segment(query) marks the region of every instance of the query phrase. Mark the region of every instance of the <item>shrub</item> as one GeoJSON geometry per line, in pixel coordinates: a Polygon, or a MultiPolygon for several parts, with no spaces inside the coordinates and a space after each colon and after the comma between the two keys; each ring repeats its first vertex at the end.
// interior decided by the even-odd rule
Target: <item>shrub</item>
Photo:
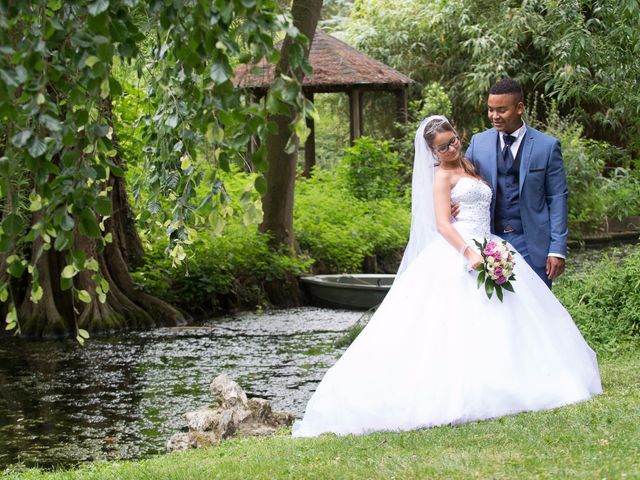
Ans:
{"type": "Polygon", "coordinates": [[[640,215],[640,175],[631,170],[619,167],[614,170],[611,177],[607,179],[603,192],[605,207],[605,212],[607,217],[621,219],[628,216],[640,215]]]}
{"type": "Polygon", "coordinates": [[[405,198],[385,198],[366,201],[355,197],[336,173],[318,170],[311,179],[297,184],[294,217],[294,228],[300,247],[320,263],[320,270],[338,272],[360,272],[366,256],[385,254],[404,247],[408,238],[410,223],[410,208],[405,198]]]}
{"type": "Polygon", "coordinates": [[[553,291],[570,313],[589,344],[600,354],[608,354],[617,353],[640,345],[640,295],[636,292],[640,291],[640,249],[637,249],[622,261],[617,260],[610,256],[604,258],[588,268],[583,268],[582,273],[562,278],[553,291]]]}
{"type": "Polygon", "coordinates": [[[311,259],[305,256],[291,256],[283,252],[275,252],[269,248],[267,236],[258,232],[256,226],[246,227],[238,223],[227,226],[223,236],[211,237],[200,236],[192,246],[190,257],[180,265],[173,267],[172,260],[163,253],[163,244],[155,245],[144,266],[133,273],[134,277],[149,292],[195,315],[210,314],[240,307],[253,307],[267,304],[267,299],[262,283],[275,279],[282,279],[289,274],[299,275],[307,271],[312,263],[311,259]]]}
{"type": "Polygon", "coordinates": [[[402,174],[404,166],[399,160],[398,153],[392,149],[391,143],[386,140],[380,140],[368,137],[361,137],[355,141],[353,146],[345,149],[341,167],[337,170],[345,179],[349,189],[356,198],[366,200],[371,200],[379,198],[396,197],[402,194],[403,189],[402,174]]]}
{"type": "Polygon", "coordinates": [[[603,146],[596,142],[587,140],[582,137],[582,127],[575,121],[559,116],[556,109],[552,107],[548,118],[548,122],[544,129],[547,133],[558,138],[561,143],[565,169],[566,169],[569,194],[569,225],[570,231],[592,229],[594,225],[601,225],[605,215],[605,205],[602,191],[606,182],[602,175],[605,165],[604,158],[599,154],[603,146]]]}

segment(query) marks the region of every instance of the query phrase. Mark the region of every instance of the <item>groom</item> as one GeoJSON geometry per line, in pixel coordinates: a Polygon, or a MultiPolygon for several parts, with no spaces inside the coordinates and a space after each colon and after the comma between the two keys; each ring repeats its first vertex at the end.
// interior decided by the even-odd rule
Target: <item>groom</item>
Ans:
{"type": "Polygon", "coordinates": [[[511,243],[546,284],[551,288],[552,281],[564,272],[568,231],[567,222],[567,203],[568,191],[560,144],[557,139],[540,132],[523,122],[524,98],[521,86],[515,80],[505,79],[493,85],[488,92],[488,117],[494,127],[473,136],[465,156],[473,163],[479,173],[493,189],[494,194],[491,206],[491,231],[511,243]]]}

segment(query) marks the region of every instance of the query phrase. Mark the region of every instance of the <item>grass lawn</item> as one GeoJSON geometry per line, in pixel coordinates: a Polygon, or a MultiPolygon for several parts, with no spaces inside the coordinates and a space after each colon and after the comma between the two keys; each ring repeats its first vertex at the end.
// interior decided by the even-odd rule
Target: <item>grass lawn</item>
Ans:
{"type": "Polygon", "coordinates": [[[405,433],[379,433],[357,437],[324,436],[316,439],[291,439],[286,432],[271,438],[236,439],[223,443],[220,447],[171,454],[134,462],[94,463],[75,470],[52,472],[42,472],[35,470],[7,470],[1,478],[40,479],[184,479],[311,478],[326,479],[377,478],[510,479],[531,478],[640,479],[640,351],[626,357],[606,359],[600,363],[605,393],[601,396],[584,403],[546,412],[521,414],[492,421],[485,421],[454,427],[443,427],[405,433]]]}

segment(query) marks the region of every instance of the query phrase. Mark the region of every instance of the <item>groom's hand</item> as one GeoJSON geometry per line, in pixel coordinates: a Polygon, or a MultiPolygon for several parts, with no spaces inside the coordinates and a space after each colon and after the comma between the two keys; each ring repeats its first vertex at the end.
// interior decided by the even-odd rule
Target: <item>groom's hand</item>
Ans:
{"type": "Polygon", "coordinates": [[[456,219],[460,209],[460,205],[457,203],[451,203],[451,216],[452,220],[455,220],[456,219]]]}
{"type": "Polygon", "coordinates": [[[546,272],[547,276],[551,281],[558,277],[564,272],[565,268],[565,260],[559,257],[549,256],[546,262],[546,272]]]}

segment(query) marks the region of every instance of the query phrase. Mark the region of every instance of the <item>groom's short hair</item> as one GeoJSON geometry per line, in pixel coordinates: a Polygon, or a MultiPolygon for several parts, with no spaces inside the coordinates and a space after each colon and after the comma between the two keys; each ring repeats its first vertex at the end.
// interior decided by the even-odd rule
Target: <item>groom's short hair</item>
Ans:
{"type": "Polygon", "coordinates": [[[524,102],[524,97],[523,90],[521,86],[518,82],[514,80],[509,78],[505,78],[495,83],[489,90],[489,94],[493,95],[512,94],[516,96],[517,102],[524,102]]]}

